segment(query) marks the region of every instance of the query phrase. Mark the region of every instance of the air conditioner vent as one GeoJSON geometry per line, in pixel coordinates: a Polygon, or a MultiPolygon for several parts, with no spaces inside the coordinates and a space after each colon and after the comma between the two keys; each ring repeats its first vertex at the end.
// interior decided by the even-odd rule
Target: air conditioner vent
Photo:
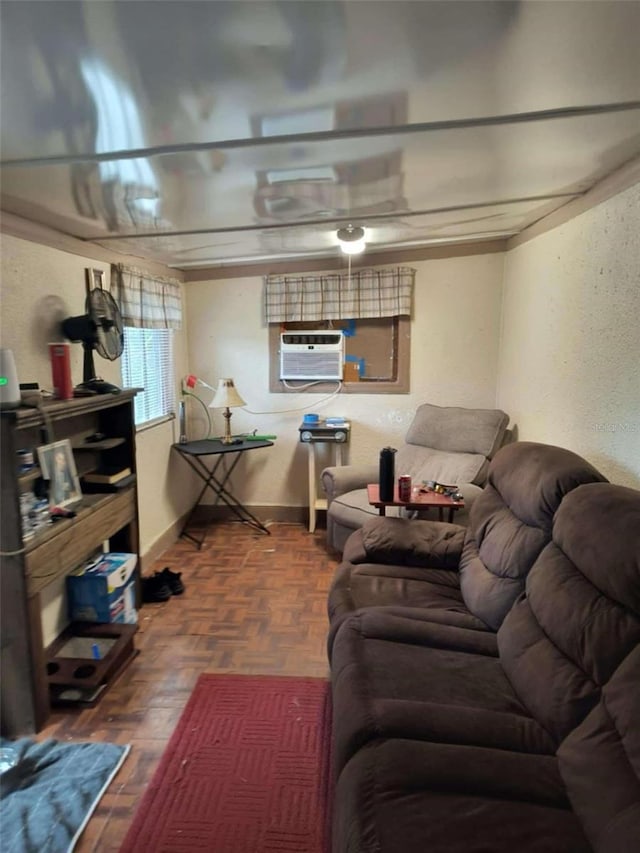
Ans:
{"type": "Polygon", "coordinates": [[[341,380],[343,376],[344,346],[344,337],[341,331],[318,330],[314,331],[289,332],[281,333],[280,360],[280,379],[331,380],[341,380]]]}

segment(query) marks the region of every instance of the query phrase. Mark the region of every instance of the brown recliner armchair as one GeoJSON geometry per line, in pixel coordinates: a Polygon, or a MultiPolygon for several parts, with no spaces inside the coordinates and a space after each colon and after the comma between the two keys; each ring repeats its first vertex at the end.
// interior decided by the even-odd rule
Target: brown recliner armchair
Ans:
{"type": "MultiPolygon", "coordinates": [[[[419,407],[405,437],[405,443],[397,451],[395,468],[398,474],[410,474],[415,484],[427,480],[457,485],[465,500],[465,509],[456,514],[455,523],[465,525],[470,507],[485,483],[490,460],[507,439],[509,416],[498,409],[476,409],[457,407],[441,407],[425,403],[419,407]]],[[[379,478],[379,463],[324,468],[321,477],[327,500],[327,544],[331,549],[341,552],[349,535],[369,519],[378,515],[378,511],[368,503],[366,486],[370,483],[377,483],[379,478]]],[[[400,511],[389,509],[388,515],[398,515],[400,511]]]]}

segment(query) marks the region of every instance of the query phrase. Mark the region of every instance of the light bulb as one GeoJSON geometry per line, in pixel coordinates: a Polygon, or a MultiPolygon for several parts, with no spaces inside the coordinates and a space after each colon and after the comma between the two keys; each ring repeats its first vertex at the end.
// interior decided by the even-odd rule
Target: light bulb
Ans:
{"type": "Polygon", "coordinates": [[[355,227],[349,224],[346,228],[342,228],[337,231],[337,238],[343,253],[349,255],[361,254],[365,250],[366,244],[366,240],[365,229],[359,226],[355,227]]]}

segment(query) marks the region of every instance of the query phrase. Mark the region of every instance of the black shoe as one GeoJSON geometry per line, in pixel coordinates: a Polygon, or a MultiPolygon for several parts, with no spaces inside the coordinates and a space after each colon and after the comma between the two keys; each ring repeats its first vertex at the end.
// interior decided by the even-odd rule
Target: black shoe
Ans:
{"type": "Polygon", "coordinates": [[[172,594],[171,590],[167,584],[165,579],[156,572],[153,577],[142,577],[142,599],[144,603],[149,603],[164,602],[170,599],[172,594]]]}
{"type": "Polygon", "coordinates": [[[181,573],[177,573],[170,570],[169,567],[165,567],[162,571],[155,574],[157,578],[167,585],[172,595],[179,595],[183,593],[185,588],[183,583],[181,580],[181,573]]]}

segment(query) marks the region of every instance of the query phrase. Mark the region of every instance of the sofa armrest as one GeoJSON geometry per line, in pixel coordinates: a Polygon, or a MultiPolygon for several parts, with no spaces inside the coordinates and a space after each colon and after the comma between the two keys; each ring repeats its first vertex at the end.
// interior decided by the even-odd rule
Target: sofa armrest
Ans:
{"type": "Polygon", "coordinates": [[[389,517],[377,517],[369,520],[349,537],[344,549],[343,560],[355,563],[373,563],[454,570],[458,569],[465,539],[466,529],[456,524],[422,520],[413,520],[389,517]]]}
{"type": "Polygon", "coordinates": [[[374,464],[361,464],[344,466],[326,467],[321,474],[321,482],[329,503],[335,498],[352,490],[364,488],[371,483],[377,483],[379,479],[379,466],[374,464]]]}

